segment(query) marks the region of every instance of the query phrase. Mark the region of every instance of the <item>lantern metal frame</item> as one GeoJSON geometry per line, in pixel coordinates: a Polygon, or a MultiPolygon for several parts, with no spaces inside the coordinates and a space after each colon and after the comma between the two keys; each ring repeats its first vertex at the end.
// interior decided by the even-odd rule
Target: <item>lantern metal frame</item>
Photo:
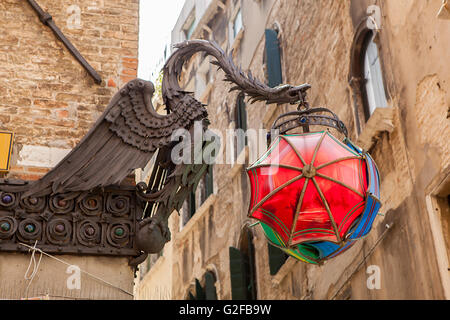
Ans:
{"type": "Polygon", "coordinates": [[[297,111],[288,112],[281,115],[275,120],[272,126],[272,130],[279,131],[280,134],[285,134],[289,131],[301,127],[304,133],[310,132],[310,125],[316,125],[330,127],[335,129],[339,132],[348,137],[348,131],[344,123],[340,120],[336,114],[327,108],[321,107],[311,108],[307,100],[307,92],[312,86],[308,84],[304,84],[305,89],[299,97],[300,100],[298,104],[297,111]],[[331,115],[317,114],[319,113],[327,113],[331,115]]]}

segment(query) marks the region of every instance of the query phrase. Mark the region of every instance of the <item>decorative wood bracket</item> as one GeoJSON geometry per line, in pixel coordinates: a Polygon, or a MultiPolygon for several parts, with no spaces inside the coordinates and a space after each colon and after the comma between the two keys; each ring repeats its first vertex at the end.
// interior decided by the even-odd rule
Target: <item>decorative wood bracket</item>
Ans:
{"type": "MultiPolygon", "coordinates": [[[[135,238],[137,223],[143,211],[143,202],[136,197],[135,187],[112,187],[104,190],[98,190],[91,192],[73,192],[62,195],[58,194],[53,196],[33,197],[21,199],[22,192],[0,192],[0,251],[7,252],[28,251],[21,243],[32,245],[37,241],[39,248],[47,253],[82,254],[90,255],[137,256],[141,253],[136,247],[135,238]]],[[[27,182],[17,181],[0,180],[0,187],[5,188],[12,188],[25,184],[27,182]]]]}

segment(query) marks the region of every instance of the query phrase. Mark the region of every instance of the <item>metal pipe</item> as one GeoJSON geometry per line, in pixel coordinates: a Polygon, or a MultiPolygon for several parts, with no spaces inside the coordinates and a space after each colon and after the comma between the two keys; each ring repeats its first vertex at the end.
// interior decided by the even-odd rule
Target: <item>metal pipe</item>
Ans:
{"type": "Polygon", "coordinates": [[[90,75],[94,79],[95,83],[99,84],[103,81],[100,76],[94,69],[84,58],[80,53],[73,45],[65,36],[62,32],[56,25],[52,19],[52,16],[47,12],[45,12],[35,0],[27,0],[28,2],[38,15],[41,22],[45,25],[49,27],[60,41],[64,44],[69,51],[74,57],[84,68],[90,75]]]}

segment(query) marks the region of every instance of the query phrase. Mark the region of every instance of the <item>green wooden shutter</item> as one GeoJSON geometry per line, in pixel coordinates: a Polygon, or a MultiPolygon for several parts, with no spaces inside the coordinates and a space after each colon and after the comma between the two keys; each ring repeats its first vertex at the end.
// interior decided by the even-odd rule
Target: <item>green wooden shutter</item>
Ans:
{"type": "Polygon", "coordinates": [[[247,230],[248,237],[249,241],[248,244],[249,270],[249,283],[248,287],[249,299],[251,300],[255,300],[257,299],[256,286],[256,282],[255,284],[256,278],[255,269],[256,265],[254,259],[255,255],[254,251],[254,247],[252,239],[253,238],[251,233],[250,230],[247,230]]]}
{"type": "Polygon", "coordinates": [[[213,195],[213,165],[209,165],[205,177],[205,196],[206,200],[212,193],[213,195]]]}
{"type": "MultiPolygon", "coordinates": [[[[245,95],[242,94],[238,96],[236,103],[236,129],[242,129],[245,133],[247,129],[247,116],[245,100],[245,95]]],[[[244,147],[244,146],[248,145],[248,141],[247,136],[238,136],[239,147],[236,151],[238,156],[244,147]]]]}
{"type": "Polygon", "coordinates": [[[190,218],[195,214],[196,210],[195,195],[195,191],[192,191],[189,195],[188,201],[189,217],[190,218]]]}
{"type": "Polygon", "coordinates": [[[270,269],[270,273],[271,275],[275,275],[279,270],[283,264],[284,264],[288,257],[283,251],[276,247],[271,245],[268,243],[269,264],[270,269]]]}
{"type": "Polygon", "coordinates": [[[275,87],[282,83],[282,77],[281,58],[279,42],[278,38],[278,34],[275,30],[269,29],[265,29],[265,41],[266,63],[267,69],[268,83],[269,87],[275,87]]]}
{"type": "Polygon", "coordinates": [[[206,300],[206,295],[205,291],[201,285],[198,279],[195,279],[196,295],[196,300],[206,300]]]}
{"type": "Polygon", "coordinates": [[[247,291],[246,278],[245,265],[244,258],[240,250],[233,247],[229,247],[230,265],[230,274],[231,282],[232,300],[243,300],[247,299],[247,291]]]}
{"type": "Polygon", "coordinates": [[[215,285],[215,281],[214,277],[211,272],[207,272],[205,275],[205,286],[206,300],[217,300],[217,294],[215,285]]]}
{"type": "Polygon", "coordinates": [[[237,103],[236,116],[236,120],[237,124],[236,127],[241,129],[245,131],[247,130],[247,116],[245,100],[245,95],[242,94],[238,96],[237,103]]]}

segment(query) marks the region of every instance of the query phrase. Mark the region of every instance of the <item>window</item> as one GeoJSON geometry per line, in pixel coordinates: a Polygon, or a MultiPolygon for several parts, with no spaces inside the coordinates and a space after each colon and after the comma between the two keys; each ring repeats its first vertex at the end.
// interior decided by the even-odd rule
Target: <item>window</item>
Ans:
{"type": "Polygon", "coordinates": [[[441,225],[445,243],[447,251],[447,257],[450,257],[450,184],[446,190],[442,192],[440,196],[436,196],[436,203],[438,207],[438,210],[440,214],[441,225]]]}
{"type": "Polygon", "coordinates": [[[185,201],[182,208],[182,213],[181,217],[180,230],[183,228],[194,215],[196,211],[196,193],[197,192],[194,191],[190,192],[185,201]]]}
{"type": "Polygon", "coordinates": [[[383,62],[380,55],[380,34],[376,31],[372,30],[367,27],[367,15],[358,22],[355,22],[356,27],[350,56],[349,84],[352,90],[352,100],[355,128],[359,140],[364,142],[364,148],[371,148],[375,136],[385,131],[392,132],[394,125],[383,126],[393,121],[393,115],[392,108],[389,107],[385,89],[383,73],[383,62]],[[378,119],[384,119],[382,122],[378,119]]]}
{"type": "Polygon", "coordinates": [[[269,87],[276,87],[282,83],[282,71],[281,58],[280,45],[278,37],[278,31],[271,29],[265,29],[265,45],[264,62],[266,73],[267,82],[269,87]]]}
{"type": "Polygon", "coordinates": [[[230,264],[230,273],[232,297],[233,300],[257,300],[256,276],[255,259],[255,254],[253,242],[253,236],[250,230],[246,226],[241,235],[241,239],[239,249],[232,247],[229,248],[230,264]]]}
{"type": "Polygon", "coordinates": [[[194,8],[187,19],[182,29],[183,29],[183,32],[185,39],[189,40],[195,30],[196,26],[195,12],[195,8],[194,8]]]}
{"type": "Polygon", "coordinates": [[[236,155],[239,155],[240,153],[248,143],[247,137],[245,133],[246,133],[247,129],[247,116],[245,98],[245,94],[239,94],[237,98],[236,104],[235,115],[235,125],[237,132],[237,140],[236,155]]]}
{"type": "Polygon", "coordinates": [[[188,196],[183,206],[182,211],[182,222],[180,228],[184,227],[191,218],[195,215],[197,210],[214,192],[213,169],[213,165],[209,165],[206,172],[204,177],[199,183],[196,190],[192,191],[188,196]]]}
{"type": "Polygon", "coordinates": [[[196,202],[195,191],[191,191],[193,192],[190,192],[188,200],[188,208],[189,218],[190,218],[195,214],[196,208],[196,202]]]}
{"type": "Polygon", "coordinates": [[[430,221],[430,225],[434,242],[434,249],[436,254],[437,264],[444,292],[445,299],[450,299],[450,169],[448,166],[443,173],[438,175],[427,188],[427,192],[432,191],[426,196],[427,208],[430,221]]]}
{"type": "Polygon", "coordinates": [[[195,279],[195,290],[190,290],[188,294],[188,300],[217,300],[217,293],[215,284],[216,282],[216,278],[212,272],[209,271],[205,273],[204,280],[204,285],[202,286],[201,282],[197,279],[195,279]]]}
{"type": "Polygon", "coordinates": [[[229,31],[230,45],[233,45],[234,41],[238,38],[240,32],[243,28],[243,24],[242,13],[241,8],[239,8],[231,22],[229,27],[229,31]]]}
{"type": "Polygon", "coordinates": [[[237,13],[233,23],[233,38],[235,39],[237,36],[239,32],[242,28],[243,24],[242,23],[242,13],[240,8],[238,12],[239,13],[237,13]]]}
{"type": "Polygon", "coordinates": [[[191,24],[186,31],[186,38],[189,39],[190,39],[195,29],[195,20],[193,20],[191,24]]]}
{"type": "Polygon", "coordinates": [[[204,177],[204,186],[203,190],[204,195],[202,198],[202,202],[206,201],[210,195],[212,195],[214,191],[213,190],[213,165],[209,165],[206,173],[204,177]]]}
{"type": "Polygon", "coordinates": [[[379,55],[378,48],[373,39],[373,32],[368,32],[365,41],[363,53],[361,59],[363,74],[362,76],[363,80],[363,91],[365,94],[364,100],[365,104],[364,109],[366,120],[372,115],[376,108],[384,108],[388,106],[386,98],[379,55]]]}

